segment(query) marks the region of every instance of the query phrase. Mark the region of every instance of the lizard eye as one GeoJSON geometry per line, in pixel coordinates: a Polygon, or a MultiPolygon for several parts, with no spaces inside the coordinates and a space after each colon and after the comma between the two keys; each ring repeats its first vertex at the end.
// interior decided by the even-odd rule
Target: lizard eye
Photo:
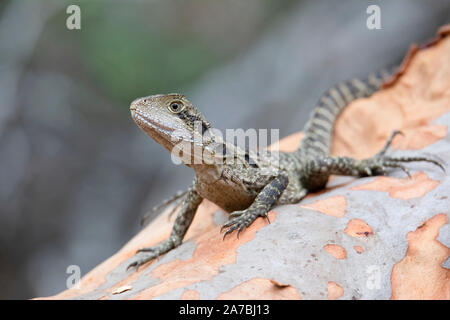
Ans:
{"type": "Polygon", "coordinates": [[[169,111],[173,113],[177,113],[181,112],[184,108],[184,104],[180,101],[175,101],[177,102],[172,102],[169,106],[169,111]]]}

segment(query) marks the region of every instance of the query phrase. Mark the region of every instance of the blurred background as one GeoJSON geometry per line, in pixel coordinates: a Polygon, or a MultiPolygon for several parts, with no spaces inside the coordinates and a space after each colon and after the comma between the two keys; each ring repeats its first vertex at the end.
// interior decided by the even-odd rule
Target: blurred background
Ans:
{"type": "Polygon", "coordinates": [[[138,129],[129,116],[129,103],[136,98],[150,94],[176,92],[186,94],[216,128],[279,128],[281,137],[300,130],[321,93],[338,81],[367,74],[401,59],[411,44],[423,42],[433,37],[438,27],[450,21],[450,0],[359,1],[269,0],[180,0],[124,1],[0,0],[0,288],[0,299],[20,299],[52,295],[66,289],[66,270],[69,265],[79,265],[83,275],[117,251],[139,231],[139,220],[151,207],[189,184],[193,176],[190,169],[172,164],[168,153],[138,129]],[[374,3],[381,7],[381,30],[368,30],[366,7],[374,3]],[[81,9],[81,30],[68,30],[66,7],[76,3],[81,9]]]}

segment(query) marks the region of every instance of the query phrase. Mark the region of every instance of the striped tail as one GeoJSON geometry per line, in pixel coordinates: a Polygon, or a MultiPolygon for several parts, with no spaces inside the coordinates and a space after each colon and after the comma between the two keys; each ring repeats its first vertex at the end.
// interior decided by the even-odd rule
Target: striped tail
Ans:
{"type": "Polygon", "coordinates": [[[382,69],[379,72],[370,74],[365,80],[354,79],[349,81],[343,82],[331,88],[323,94],[318,103],[312,112],[310,119],[306,125],[304,131],[304,135],[299,147],[296,152],[300,156],[329,155],[333,130],[335,122],[342,110],[353,101],[357,99],[371,96],[374,92],[378,91],[384,82],[389,79],[397,68],[382,69]]]}

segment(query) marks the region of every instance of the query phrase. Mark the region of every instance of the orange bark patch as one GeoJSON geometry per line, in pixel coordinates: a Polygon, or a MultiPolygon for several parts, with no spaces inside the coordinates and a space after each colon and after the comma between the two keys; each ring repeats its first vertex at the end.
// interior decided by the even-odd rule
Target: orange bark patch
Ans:
{"type": "Polygon", "coordinates": [[[418,150],[423,148],[434,143],[447,136],[448,129],[446,125],[428,125],[426,126],[422,126],[410,129],[403,130],[404,135],[397,135],[394,139],[392,144],[393,148],[403,150],[413,149],[418,150]]]}
{"type": "Polygon", "coordinates": [[[373,181],[368,183],[353,187],[352,190],[368,190],[388,192],[390,197],[406,200],[407,199],[424,197],[424,195],[438,186],[440,182],[437,180],[433,180],[424,173],[422,172],[417,172],[410,178],[406,178],[402,179],[390,177],[380,176],[373,181]]]}
{"type": "Polygon", "coordinates": [[[355,246],[353,247],[358,254],[360,254],[365,250],[360,246],[355,246]]]}
{"type": "Polygon", "coordinates": [[[344,289],[339,285],[336,282],[330,281],[327,286],[328,296],[327,296],[329,300],[334,300],[340,298],[344,293],[344,289]]]}
{"type": "MultiPolygon", "coordinates": [[[[350,156],[361,158],[370,157],[381,149],[390,135],[395,130],[412,131],[423,126],[427,126],[431,121],[439,117],[450,110],[450,96],[447,91],[450,86],[450,65],[448,57],[450,50],[450,42],[447,38],[436,45],[419,51],[411,58],[406,70],[395,82],[392,86],[376,93],[372,97],[365,99],[358,99],[342,112],[335,126],[332,148],[332,154],[350,156]]],[[[412,148],[428,145],[443,135],[443,128],[430,128],[418,133],[420,137],[420,143],[411,142],[412,148]],[[432,130],[432,135],[437,137],[428,136],[432,130]]]]}
{"type": "Polygon", "coordinates": [[[342,246],[334,244],[328,244],[323,247],[324,250],[335,258],[338,259],[345,259],[347,255],[346,249],[342,247],[342,246]]]}
{"type": "Polygon", "coordinates": [[[180,298],[182,300],[199,300],[200,296],[200,293],[198,291],[194,290],[185,290],[182,294],[180,298]]]}
{"type": "Polygon", "coordinates": [[[408,248],[405,257],[395,265],[392,271],[391,278],[392,294],[391,299],[439,299],[450,300],[450,270],[445,269],[441,264],[450,256],[450,249],[438,241],[436,239],[442,226],[447,223],[447,215],[442,213],[435,216],[428,220],[414,231],[407,234],[408,248]]]}
{"type": "Polygon", "coordinates": [[[345,215],[346,209],[346,198],[343,196],[335,196],[324,199],[320,199],[310,204],[301,205],[301,207],[314,210],[331,216],[337,217],[341,217],[345,215]]]}
{"type": "Polygon", "coordinates": [[[217,299],[220,300],[299,300],[301,297],[297,290],[293,287],[289,285],[275,285],[270,279],[254,278],[244,282],[230,290],[220,295],[217,299]]]}
{"type": "MultiPolygon", "coordinates": [[[[236,263],[237,249],[242,245],[252,240],[259,229],[267,225],[266,219],[256,219],[252,225],[241,233],[239,240],[234,233],[230,234],[224,241],[219,231],[220,227],[214,227],[210,231],[195,235],[195,241],[197,245],[192,258],[185,261],[177,260],[163,264],[155,268],[152,273],[152,277],[160,279],[160,283],[139,293],[134,299],[151,299],[175,289],[187,286],[200,281],[211,280],[217,275],[221,266],[228,264],[236,263]]],[[[270,221],[274,221],[276,217],[276,213],[272,211],[269,214],[270,221]]]]}
{"type": "Polygon", "coordinates": [[[353,219],[348,222],[348,223],[344,231],[346,234],[352,237],[368,237],[368,236],[373,234],[374,233],[372,229],[367,223],[362,220],[358,219],[353,219]]]}

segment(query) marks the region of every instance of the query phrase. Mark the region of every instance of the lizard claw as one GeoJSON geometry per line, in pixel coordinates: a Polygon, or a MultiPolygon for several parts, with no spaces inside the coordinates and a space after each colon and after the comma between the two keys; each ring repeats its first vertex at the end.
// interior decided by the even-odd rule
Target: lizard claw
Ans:
{"type": "Polygon", "coordinates": [[[264,216],[269,224],[272,222],[270,220],[268,214],[267,212],[264,216]]]}
{"type": "MultiPolygon", "coordinates": [[[[138,271],[139,267],[153,259],[157,257],[159,255],[151,254],[146,256],[145,256],[142,258],[138,259],[131,263],[130,263],[126,269],[127,271],[132,268],[136,268],[136,271],[138,271]]],[[[146,252],[143,250],[138,250],[137,253],[142,252],[146,252]]]]}
{"type": "Polygon", "coordinates": [[[222,233],[224,229],[227,229],[223,237],[223,240],[229,234],[236,230],[237,230],[237,238],[239,238],[239,234],[246,228],[252,224],[254,220],[260,216],[265,217],[268,221],[270,223],[267,213],[264,208],[258,207],[254,208],[250,207],[245,210],[235,211],[230,214],[230,220],[222,226],[220,232],[222,233]]]}
{"type": "Polygon", "coordinates": [[[136,267],[136,270],[142,265],[158,257],[172,249],[176,247],[177,246],[173,240],[173,239],[170,238],[156,246],[138,249],[136,253],[136,254],[141,253],[142,253],[141,258],[140,258],[128,265],[127,270],[127,271],[131,268],[136,267]]]}
{"type": "Polygon", "coordinates": [[[138,269],[140,264],[139,261],[134,261],[134,262],[129,264],[126,269],[126,271],[127,271],[132,268],[136,267],[136,272],[138,269]]]}
{"type": "Polygon", "coordinates": [[[394,130],[391,134],[391,135],[386,142],[383,148],[376,156],[376,157],[380,157],[384,156],[387,151],[391,145],[394,139],[397,135],[404,135],[402,131],[398,130],[394,130]]]}

